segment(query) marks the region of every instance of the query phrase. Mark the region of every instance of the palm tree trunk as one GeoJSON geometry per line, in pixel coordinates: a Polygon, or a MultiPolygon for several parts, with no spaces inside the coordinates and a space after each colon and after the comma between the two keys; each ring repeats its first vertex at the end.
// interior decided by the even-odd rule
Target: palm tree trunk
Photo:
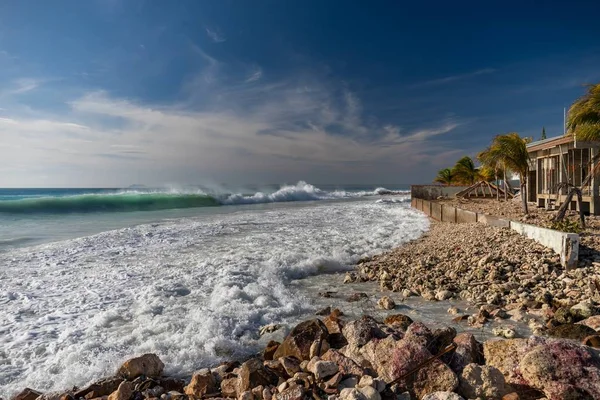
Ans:
{"type": "Polygon", "coordinates": [[[521,191],[520,189],[521,195],[522,203],[524,214],[528,215],[528,207],[526,195],[526,182],[524,178],[523,174],[520,174],[520,185],[521,191]]]}
{"type": "Polygon", "coordinates": [[[499,194],[498,174],[498,172],[497,168],[494,168],[495,179],[496,189],[496,195],[498,203],[500,201],[499,194]]]}
{"type": "Polygon", "coordinates": [[[503,178],[504,196],[504,200],[507,201],[508,199],[506,179],[506,166],[504,166],[503,173],[503,178]]]}
{"type": "Polygon", "coordinates": [[[580,227],[583,229],[585,229],[585,219],[582,207],[582,195],[581,191],[577,191],[577,198],[579,211],[580,223],[580,227]]]}

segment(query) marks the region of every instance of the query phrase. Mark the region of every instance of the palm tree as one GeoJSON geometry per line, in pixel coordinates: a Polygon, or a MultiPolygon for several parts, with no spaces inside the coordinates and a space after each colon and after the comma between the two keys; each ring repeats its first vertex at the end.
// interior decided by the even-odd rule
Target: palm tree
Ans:
{"type": "MultiPolygon", "coordinates": [[[[576,139],[586,141],[600,141],[600,83],[588,86],[588,92],[577,100],[570,108],[568,113],[567,124],[568,134],[574,135],[576,139]]],[[[600,152],[589,163],[594,165],[594,169],[590,171],[582,184],[582,187],[588,186],[592,176],[600,174],[600,163],[596,162],[600,159],[600,152]]]]}
{"type": "MultiPolygon", "coordinates": [[[[480,162],[483,166],[494,170],[495,179],[498,180],[498,172],[503,172],[503,177],[504,199],[506,202],[508,199],[508,188],[506,176],[507,174],[507,169],[503,160],[503,154],[495,142],[487,148],[476,156],[480,162]]],[[[499,193],[497,190],[497,200],[499,200],[499,193]]]]}
{"type": "MultiPolygon", "coordinates": [[[[588,85],[588,92],[573,103],[569,110],[568,114],[567,123],[568,135],[572,135],[577,139],[585,141],[600,141],[600,84],[588,85]]],[[[559,190],[564,188],[568,190],[566,199],[562,204],[557,214],[554,219],[559,222],[564,218],[567,209],[574,195],[577,195],[580,209],[580,219],[581,227],[585,228],[585,221],[581,209],[581,190],[568,183],[559,183],[559,190]]],[[[582,183],[581,188],[586,187],[590,182],[592,177],[600,174],[600,152],[590,160],[590,166],[594,165],[594,168],[588,168],[588,174],[582,183]]]]}
{"type": "Polygon", "coordinates": [[[528,139],[520,137],[517,133],[510,133],[503,135],[497,135],[494,139],[491,146],[478,155],[484,164],[493,165],[497,166],[502,165],[505,170],[508,169],[517,173],[520,178],[521,195],[524,214],[528,214],[526,186],[530,160],[526,146],[528,139]]]}
{"type": "Polygon", "coordinates": [[[457,162],[452,169],[452,174],[456,182],[459,183],[471,185],[475,183],[478,179],[479,175],[478,171],[473,161],[470,157],[466,156],[457,161],[457,162]]]}
{"type": "Polygon", "coordinates": [[[567,122],[567,127],[570,134],[575,134],[577,139],[587,141],[600,141],[600,83],[588,86],[588,92],[574,103],[569,110],[567,122]]]}
{"type": "Polygon", "coordinates": [[[435,179],[434,178],[434,182],[440,183],[445,185],[449,185],[453,183],[453,175],[451,169],[447,168],[446,168],[439,171],[435,179]]]}

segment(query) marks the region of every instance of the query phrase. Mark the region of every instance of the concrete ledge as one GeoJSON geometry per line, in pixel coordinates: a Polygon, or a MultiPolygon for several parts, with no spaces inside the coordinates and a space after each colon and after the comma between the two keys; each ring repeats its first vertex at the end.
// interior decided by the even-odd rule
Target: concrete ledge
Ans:
{"type": "Polygon", "coordinates": [[[576,268],[578,259],[579,241],[579,235],[572,233],[567,233],[514,221],[510,221],[510,228],[516,231],[522,235],[534,240],[543,245],[552,249],[561,256],[561,264],[568,269],[576,268]]]}
{"type": "Polygon", "coordinates": [[[440,222],[457,223],[481,223],[492,226],[512,229],[520,234],[529,238],[555,251],[560,257],[562,265],[568,269],[576,268],[578,260],[579,244],[580,242],[579,235],[571,233],[562,232],[537,226],[481,213],[465,210],[436,202],[413,197],[411,201],[411,206],[423,212],[430,217],[440,222]]]}

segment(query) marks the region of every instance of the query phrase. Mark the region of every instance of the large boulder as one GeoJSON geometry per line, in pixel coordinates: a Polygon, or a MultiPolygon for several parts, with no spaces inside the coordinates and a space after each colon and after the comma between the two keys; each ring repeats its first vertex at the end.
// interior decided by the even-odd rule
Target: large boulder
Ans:
{"type": "Polygon", "coordinates": [[[461,374],[466,365],[473,363],[482,364],[483,352],[482,345],[476,340],[473,334],[464,332],[457,335],[453,341],[456,346],[455,351],[444,355],[442,359],[445,361],[456,374],[461,374]]]}
{"type": "Polygon", "coordinates": [[[108,400],[130,400],[133,395],[135,387],[133,383],[128,381],[123,381],[119,386],[113,393],[108,396],[108,400]]]}
{"type": "Polygon", "coordinates": [[[453,371],[445,364],[438,360],[434,360],[434,361],[419,369],[415,375],[412,387],[414,392],[417,396],[417,398],[423,398],[424,396],[433,392],[452,392],[457,389],[459,382],[457,377],[453,371]]]}
{"type": "Polygon", "coordinates": [[[337,364],[339,371],[344,377],[350,375],[362,376],[365,372],[363,368],[356,363],[356,362],[337,351],[333,349],[329,349],[321,358],[322,360],[327,361],[331,361],[337,364]]]}
{"type": "Polygon", "coordinates": [[[253,358],[243,363],[239,370],[237,392],[239,394],[246,391],[250,391],[254,388],[261,385],[265,386],[277,384],[278,377],[272,372],[264,367],[263,363],[258,358],[253,358]]]}
{"type": "Polygon", "coordinates": [[[397,372],[398,366],[394,365],[395,356],[390,357],[390,355],[394,355],[399,345],[403,352],[401,358],[411,357],[412,348],[404,352],[403,349],[409,345],[403,346],[406,343],[401,340],[397,341],[391,336],[384,339],[371,341],[361,348],[361,352],[364,357],[372,366],[380,377],[389,382],[393,380],[398,376],[397,372]]]}
{"type": "Polygon", "coordinates": [[[292,356],[300,360],[310,360],[310,349],[312,344],[316,341],[325,341],[328,337],[327,327],[318,319],[313,319],[301,323],[292,329],[292,330],[277,349],[273,355],[273,359],[277,359],[281,357],[292,356]]]}
{"type": "Polygon", "coordinates": [[[72,394],[75,399],[83,398],[90,399],[107,396],[116,390],[123,381],[123,379],[119,377],[114,377],[112,378],[104,379],[93,383],[85,388],[79,390],[72,394]]]}
{"type": "Polygon", "coordinates": [[[555,340],[534,348],[525,355],[519,365],[520,373],[528,385],[541,391],[551,400],[568,399],[600,399],[600,357],[598,351],[566,340],[555,340]]]}
{"type": "Polygon", "coordinates": [[[473,363],[466,366],[463,370],[459,380],[459,391],[465,398],[480,398],[492,400],[501,400],[502,397],[514,391],[512,387],[506,384],[505,379],[501,372],[496,368],[486,365],[482,366],[473,363]]]}
{"type": "Polygon", "coordinates": [[[30,388],[25,388],[25,389],[16,395],[11,398],[11,400],[34,400],[38,398],[38,397],[42,395],[42,393],[30,388]]]}
{"type": "Polygon", "coordinates": [[[433,334],[430,329],[421,322],[417,321],[412,323],[407,329],[405,334],[404,339],[419,342],[423,346],[427,347],[429,343],[433,340],[433,334]]]}
{"type": "Polygon", "coordinates": [[[386,336],[384,332],[379,327],[376,321],[372,317],[364,316],[360,319],[349,322],[343,327],[342,332],[349,345],[352,345],[360,347],[368,343],[372,338],[382,338],[386,336]]]}
{"type": "Polygon", "coordinates": [[[156,354],[143,354],[142,356],[130,359],[124,362],[117,372],[117,375],[125,377],[127,379],[131,380],[139,376],[152,377],[159,377],[162,373],[164,368],[164,364],[156,354]]]}
{"type": "Polygon", "coordinates": [[[385,318],[384,323],[389,326],[394,328],[398,328],[402,330],[406,330],[413,322],[411,318],[406,315],[402,314],[394,314],[385,318]]]}
{"type": "MultiPolygon", "coordinates": [[[[529,339],[518,339],[496,340],[492,339],[484,342],[483,347],[484,357],[486,365],[494,367],[501,371],[508,383],[520,385],[524,383],[518,371],[518,365],[524,355],[532,346],[529,339]]],[[[545,341],[539,340],[543,343],[545,341]]]]}
{"type": "Polygon", "coordinates": [[[194,373],[190,382],[184,389],[185,394],[190,396],[194,396],[199,398],[204,395],[213,393],[217,392],[217,382],[215,376],[209,369],[203,369],[194,373]]]}
{"type": "Polygon", "coordinates": [[[557,338],[570,339],[574,340],[581,341],[586,337],[595,334],[596,332],[595,330],[585,325],[579,324],[563,324],[550,329],[546,332],[549,336],[557,338]]]}

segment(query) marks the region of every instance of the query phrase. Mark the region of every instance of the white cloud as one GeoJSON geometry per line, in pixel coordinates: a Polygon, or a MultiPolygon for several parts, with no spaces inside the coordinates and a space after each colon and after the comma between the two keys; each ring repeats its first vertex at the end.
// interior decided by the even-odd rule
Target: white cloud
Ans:
{"type": "Polygon", "coordinates": [[[226,39],[222,33],[215,29],[211,29],[207,27],[205,29],[207,35],[212,41],[216,43],[220,43],[226,41],[226,39]]]}
{"type": "Polygon", "coordinates": [[[258,67],[254,69],[254,70],[245,81],[247,83],[255,82],[261,79],[263,72],[261,68],[259,67],[258,67]]]}
{"type": "Polygon", "coordinates": [[[126,186],[133,183],[162,184],[169,182],[198,183],[208,177],[224,181],[236,179],[252,182],[303,179],[357,181],[362,176],[376,176],[386,168],[401,171],[423,164],[433,165],[443,158],[432,156],[434,152],[450,154],[454,149],[446,144],[431,139],[450,132],[460,124],[454,120],[442,120],[423,129],[408,129],[395,124],[381,124],[371,118],[365,118],[360,98],[345,85],[305,72],[278,82],[263,82],[258,69],[250,76],[252,85],[245,84],[249,78],[231,82],[235,77],[220,75],[222,64],[196,46],[193,50],[205,60],[205,67],[185,89],[187,98],[180,103],[167,105],[151,104],[112,96],[104,91],[89,92],[70,100],[68,113],[54,114],[42,110],[0,117],[0,158],[7,167],[18,168],[13,173],[0,175],[0,186],[48,186],[57,185],[126,186]],[[44,179],[38,172],[44,170],[44,179]]]}
{"type": "Polygon", "coordinates": [[[463,74],[454,75],[432,80],[419,83],[412,86],[415,87],[420,87],[433,86],[440,85],[470,78],[476,76],[482,75],[489,74],[496,72],[498,70],[491,68],[485,68],[463,74]]]}

